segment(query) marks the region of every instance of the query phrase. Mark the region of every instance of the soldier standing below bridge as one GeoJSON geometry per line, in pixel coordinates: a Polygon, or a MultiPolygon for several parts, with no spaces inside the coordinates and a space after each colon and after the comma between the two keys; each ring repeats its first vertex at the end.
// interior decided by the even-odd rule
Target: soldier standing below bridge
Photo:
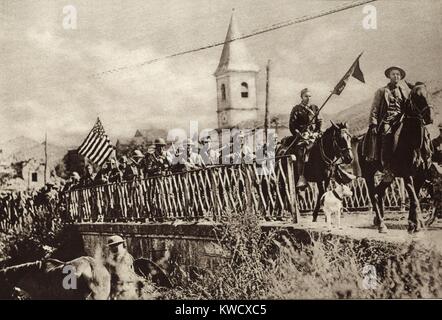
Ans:
{"type": "Polygon", "coordinates": [[[111,275],[111,283],[110,300],[128,299],[136,299],[137,297],[136,291],[139,286],[139,281],[138,277],[135,273],[133,263],[134,263],[134,259],[128,251],[126,247],[126,241],[121,237],[117,235],[114,235],[107,238],[107,247],[104,265],[111,275]]]}
{"type": "Polygon", "coordinates": [[[300,93],[301,99],[301,103],[293,107],[290,115],[289,126],[290,131],[297,140],[296,145],[296,163],[298,179],[296,187],[303,190],[307,185],[307,182],[304,176],[304,170],[305,164],[308,160],[309,153],[319,135],[320,135],[322,127],[322,120],[319,114],[319,107],[310,103],[312,94],[308,88],[304,88],[300,93]]]}

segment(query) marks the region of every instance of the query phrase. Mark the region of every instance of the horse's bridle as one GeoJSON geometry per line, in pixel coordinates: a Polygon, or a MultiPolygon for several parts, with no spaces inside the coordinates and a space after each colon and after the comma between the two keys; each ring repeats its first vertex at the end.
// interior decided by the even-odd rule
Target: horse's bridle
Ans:
{"type": "MultiPolygon", "coordinates": [[[[340,157],[334,157],[334,159],[331,159],[325,154],[322,136],[320,139],[320,150],[321,156],[324,162],[329,166],[336,164],[338,160],[342,159],[344,151],[352,150],[350,149],[352,148],[347,146],[342,148],[341,148],[337,142],[336,136],[336,132],[333,132],[332,138],[333,142],[333,148],[334,150],[338,150],[339,156],[340,157]]],[[[344,129],[346,134],[349,135],[349,134],[346,129],[344,129]]]]}

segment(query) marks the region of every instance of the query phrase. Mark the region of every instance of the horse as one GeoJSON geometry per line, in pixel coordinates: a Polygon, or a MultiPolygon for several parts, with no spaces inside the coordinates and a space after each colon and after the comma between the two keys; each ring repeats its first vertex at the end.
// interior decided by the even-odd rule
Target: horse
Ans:
{"type": "MultiPolygon", "coordinates": [[[[428,93],[425,84],[419,83],[411,87],[411,91],[405,102],[403,110],[403,116],[398,129],[395,133],[396,140],[391,162],[390,169],[395,177],[402,177],[410,199],[410,204],[408,220],[408,230],[411,234],[420,230],[425,225],[420,217],[421,213],[420,203],[418,197],[419,192],[425,181],[430,169],[431,155],[431,146],[424,146],[425,135],[429,135],[424,126],[433,122],[433,117],[432,108],[428,101],[428,93]]],[[[374,177],[377,171],[383,172],[384,170],[380,160],[369,161],[363,156],[365,134],[357,145],[357,155],[362,176],[365,179],[369,195],[375,214],[373,225],[377,226],[380,233],[386,233],[388,229],[384,221],[384,212],[383,199],[385,195],[387,187],[391,184],[393,179],[383,179],[376,187],[374,177]]]]}
{"type": "MultiPolygon", "coordinates": [[[[321,198],[329,186],[330,180],[339,161],[344,164],[350,164],[353,160],[353,154],[351,146],[351,136],[346,122],[334,124],[336,123],[330,121],[332,125],[319,137],[318,137],[310,151],[309,159],[305,165],[304,171],[304,175],[308,182],[317,182],[318,191],[318,195],[315,208],[313,212],[313,221],[316,223],[321,204],[321,198]]],[[[286,137],[281,140],[281,144],[275,155],[280,156],[290,154],[295,154],[296,141],[294,137],[286,137]]]]}
{"type": "Polygon", "coordinates": [[[21,296],[30,299],[51,300],[55,299],[60,300],[108,300],[110,293],[110,274],[103,264],[91,257],[83,256],[70,261],[64,262],[50,258],[22,264],[10,267],[0,270],[0,297],[7,299],[19,292],[21,296]],[[64,284],[70,272],[74,272],[76,282],[75,287],[71,281],[72,288],[65,288],[64,284]]]}

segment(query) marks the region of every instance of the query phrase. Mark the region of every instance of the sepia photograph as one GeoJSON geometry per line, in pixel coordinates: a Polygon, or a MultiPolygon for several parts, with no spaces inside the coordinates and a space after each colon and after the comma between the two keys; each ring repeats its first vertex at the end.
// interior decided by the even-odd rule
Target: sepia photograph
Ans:
{"type": "Polygon", "coordinates": [[[277,310],[271,303],[298,300],[442,299],[442,0],[223,0],[39,0],[0,1],[0,300],[148,300],[152,307],[163,302],[170,318],[234,318],[241,315],[270,316],[277,310]]]}

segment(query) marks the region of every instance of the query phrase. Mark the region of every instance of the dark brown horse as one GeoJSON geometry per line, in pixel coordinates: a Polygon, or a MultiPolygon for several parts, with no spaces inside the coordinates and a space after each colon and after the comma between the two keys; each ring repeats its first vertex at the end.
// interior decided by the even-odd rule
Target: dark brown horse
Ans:
{"type": "MultiPolygon", "coordinates": [[[[316,182],[318,189],[318,196],[315,208],[313,214],[313,221],[316,222],[320,208],[321,203],[320,199],[328,187],[331,178],[336,169],[338,163],[350,164],[353,160],[353,155],[351,147],[351,137],[346,123],[340,123],[336,124],[332,122],[332,124],[316,141],[310,152],[309,159],[305,166],[304,175],[309,182],[316,182]]],[[[282,139],[280,148],[276,152],[277,156],[295,154],[296,141],[293,141],[294,137],[286,137],[282,139]]]]}
{"type": "MultiPolygon", "coordinates": [[[[409,222],[408,229],[410,233],[418,231],[424,224],[420,216],[421,212],[418,196],[420,190],[426,178],[430,168],[431,148],[428,143],[427,133],[425,125],[433,123],[432,114],[432,109],[428,102],[427,95],[427,89],[424,84],[420,83],[412,88],[410,95],[407,99],[404,108],[404,115],[401,123],[399,127],[400,131],[396,131],[397,139],[396,147],[393,151],[392,162],[390,166],[394,176],[404,178],[405,186],[410,199],[410,204],[408,222],[409,222]]],[[[384,222],[384,212],[383,199],[385,195],[386,188],[392,183],[392,179],[383,179],[376,187],[374,176],[377,171],[383,172],[383,168],[380,161],[372,161],[368,162],[363,155],[363,147],[364,143],[359,143],[357,154],[362,175],[365,179],[368,188],[369,194],[375,213],[374,224],[379,228],[379,232],[383,233],[387,232],[387,228],[384,222]]]]}

